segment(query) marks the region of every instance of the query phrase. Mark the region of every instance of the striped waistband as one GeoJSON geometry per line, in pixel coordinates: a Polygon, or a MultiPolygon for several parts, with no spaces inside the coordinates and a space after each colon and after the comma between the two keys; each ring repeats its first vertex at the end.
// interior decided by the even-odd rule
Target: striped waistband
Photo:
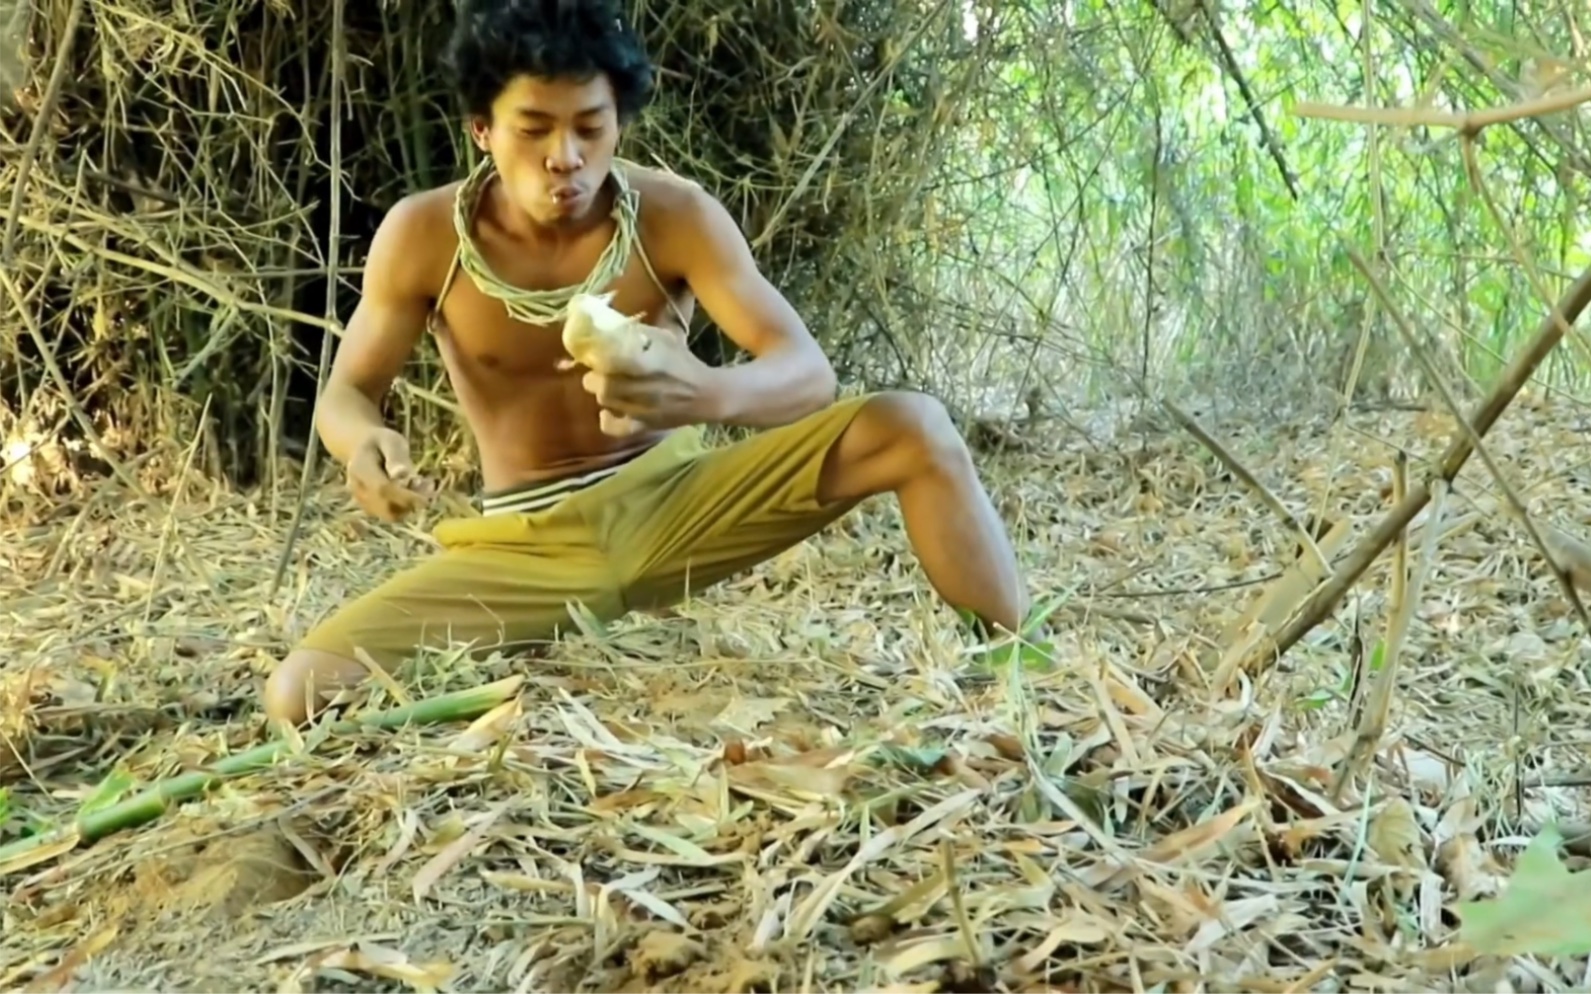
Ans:
{"type": "Polygon", "coordinates": [[[550,508],[566,498],[615,475],[628,463],[621,463],[580,475],[539,482],[482,495],[479,500],[482,516],[529,513],[550,508]]]}

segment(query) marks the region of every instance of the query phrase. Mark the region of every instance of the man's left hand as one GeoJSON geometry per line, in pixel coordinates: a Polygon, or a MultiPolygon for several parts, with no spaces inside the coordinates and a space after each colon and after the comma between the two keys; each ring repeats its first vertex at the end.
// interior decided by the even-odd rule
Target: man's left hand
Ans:
{"type": "Polygon", "coordinates": [[[668,429],[706,421],[711,405],[711,368],[692,355],[681,332],[648,326],[647,333],[653,336],[653,373],[638,376],[588,371],[582,375],[582,387],[594,396],[601,407],[615,414],[627,416],[653,429],[668,429]]]}

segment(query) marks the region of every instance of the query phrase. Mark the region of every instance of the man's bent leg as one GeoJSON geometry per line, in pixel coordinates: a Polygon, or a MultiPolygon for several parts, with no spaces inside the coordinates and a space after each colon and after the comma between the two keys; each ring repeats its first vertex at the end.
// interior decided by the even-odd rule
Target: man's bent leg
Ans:
{"type": "Polygon", "coordinates": [[[473,651],[482,652],[548,639],[569,623],[568,601],[580,601],[601,617],[621,610],[604,562],[593,553],[558,556],[536,549],[466,546],[446,551],[400,573],[338,611],[310,632],[277,667],[267,681],[263,703],[270,720],[299,725],[340,689],[363,683],[370,675],[355,653],[362,649],[378,666],[390,671],[421,648],[473,642],[473,651]]]}
{"type": "Polygon", "coordinates": [[[1016,633],[1030,604],[1005,529],[979,481],[968,450],[942,404],[925,394],[893,392],[842,401],[805,419],[700,456],[678,476],[646,496],[651,505],[632,517],[643,523],[613,544],[631,560],[632,597],[651,604],[670,599],[687,586],[699,589],[771,557],[821,530],[870,495],[897,493],[910,540],[931,584],[949,604],[1016,633]]]}
{"type": "Polygon", "coordinates": [[[941,402],[925,393],[895,392],[872,396],[827,456],[817,490],[821,502],[852,501],[889,491],[897,495],[909,540],[931,584],[947,602],[1009,632],[1018,633],[1031,605],[1006,529],[977,474],[971,454],[941,402]]]}

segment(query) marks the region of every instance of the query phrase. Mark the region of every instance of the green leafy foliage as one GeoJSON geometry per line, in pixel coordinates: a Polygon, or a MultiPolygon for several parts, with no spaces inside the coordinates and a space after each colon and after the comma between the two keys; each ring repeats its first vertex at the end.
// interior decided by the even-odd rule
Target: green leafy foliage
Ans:
{"type": "Polygon", "coordinates": [[[1546,827],[1519,856],[1512,878],[1499,897],[1463,903],[1454,908],[1462,922],[1460,938],[1482,953],[1493,955],[1577,956],[1591,953],[1591,879],[1585,872],[1573,873],[1559,860],[1558,848],[1562,838],[1557,828],[1546,827]]]}

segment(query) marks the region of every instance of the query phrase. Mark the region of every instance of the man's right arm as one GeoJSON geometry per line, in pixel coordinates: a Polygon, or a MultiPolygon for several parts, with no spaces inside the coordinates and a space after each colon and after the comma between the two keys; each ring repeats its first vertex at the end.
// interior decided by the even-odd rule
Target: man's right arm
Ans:
{"type": "Polygon", "coordinates": [[[426,281],[429,272],[424,204],[415,196],[400,201],[387,213],[374,236],[364,268],[361,298],[347,325],[316,412],[317,432],[330,454],[345,466],[356,449],[373,431],[385,427],[379,405],[423,332],[432,300],[426,281]]]}

